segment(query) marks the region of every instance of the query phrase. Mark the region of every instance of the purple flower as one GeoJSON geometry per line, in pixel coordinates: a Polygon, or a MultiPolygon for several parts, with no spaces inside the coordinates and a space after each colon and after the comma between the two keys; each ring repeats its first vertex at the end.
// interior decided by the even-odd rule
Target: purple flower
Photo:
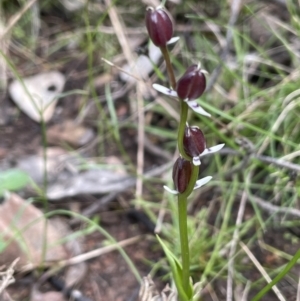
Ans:
{"type": "Polygon", "coordinates": [[[206,79],[204,74],[208,71],[201,69],[200,63],[197,65],[195,64],[189,67],[182,77],[179,80],[177,84],[176,91],[165,87],[158,84],[153,84],[153,88],[160,92],[172,97],[176,97],[181,99],[186,102],[189,107],[195,112],[202,115],[210,117],[211,115],[202,108],[195,100],[202,95],[205,90],[206,86],[206,79]]]}
{"type": "Polygon", "coordinates": [[[187,126],[185,130],[184,138],[183,139],[183,143],[184,149],[187,155],[193,158],[193,164],[197,166],[201,164],[200,157],[201,157],[208,154],[214,153],[218,151],[223,148],[225,144],[220,144],[207,149],[206,145],[206,141],[203,133],[198,127],[194,126],[190,127],[191,126],[187,126]]]}
{"type": "MultiPolygon", "coordinates": [[[[206,116],[210,117],[212,115],[207,112],[194,100],[190,101],[186,101],[188,106],[195,112],[204,116],[206,116]]],[[[158,84],[152,84],[153,88],[159,92],[160,92],[171,97],[175,97],[178,98],[177,92],[174,90],[163,86],[158,84]]]]}
{"type": "MultiPolygon", "coordinates": [[[[172,177],[174,182],[175,190],[168,188],[170,187],[164,186],[164,189],[171,193],[176,195],[180,193],[184,193],[184,192],[187,188],[191,177],[192,171],[192,163],[189,161],[181,157],[179,157],[176,161],[173,167],[172,177]]],[[[197,181],[196,180],[196,184],[194,188],[195,189],[199,188],[204,185],[212,179],[212,178],[213,177],[209,176],[204,178],[197,181]]]]}
{"type": "Polygon", "coordinates": [[[205,90],[206,86],[206,81],[205,74],[204,76],[205,71],[201,69],[200,64],[196,65],[196,63],[188,68],[182,77],[178,80],[176,89],[178,97],[186,101],[192,101],[198,98],[202,95],[205,90]]]}
{"type": "Polygon", "coordinates": [[[186,126],[184,135],[183,140],[183,144],[185,152],[191,157],[197,156],[198,155],[202,153],[206,148],[206,141],[203,133],[198,127],[194,126],[186,126]]]}
{"type": "Polygon", "coordinates": [[[173,23],[171,18],[167,11],[163,8],[163,7],[159,6],[155,9],[151,7],[147,7],[146,18],[146,25],[148,32],[150,38],[154,44],[158,47],[162,47],[167,45],[168,41],[170,41],[172,37],[173,33],[173,23]]]}
{"type": "Polygon", "coordinates": [[[186,189],[189,183],[191,177],[192,171],[192,166],[191,162],[181,157],[179,157],[176,161],[173,167],[172,177],[173,179],[174,185],[176,189],[179,193],[183,193],[186,189]]]}

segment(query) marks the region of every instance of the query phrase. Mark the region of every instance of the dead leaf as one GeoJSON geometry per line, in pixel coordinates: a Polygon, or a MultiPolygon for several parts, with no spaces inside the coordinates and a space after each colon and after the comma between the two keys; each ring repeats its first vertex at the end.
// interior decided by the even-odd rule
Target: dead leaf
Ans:
{"type": "MultiPolygon", "coordinates": [[[[43,151],[44,150],[40,149],[37,154],[21,158],[16,162],[15,167],[23,171],[29,175],[36,183],[43,183],[44,175],[44,162],[43,151]]],[[[49,147],[46,151],[47,158],[46,167],[48,179],[49,182],[55,180],[59,173],[63,170],[64,166],[64,162],[73,157],[66,152],[66,151],[61,148],[57,147],[49,147]]]]}
{"type": "Polygon", "coordinates": [[[47,198],[53,200],[58,200],[67,197],[72,197],[77,195],[88,194],[102,194],[109,193],[115,191],[120,191],[129,185],[136,180],[132,177],[121,175],[113,170],[103,169],[91,169],[68,177],[61,178],[61,180],[49,185],[47,191],[47,198]]]}
{"type": "Polygon", "coordinates": [[[50,144],[59,145],[66,143],[71,145],[75,147],[82,146],[91,141],[95,136],[94,132],[91,129],[76,123],[72,120],[68,120],[63,123],[55,125],[51,127],[47,130],[47,139],[50,144]]]}
{"type": "MultiPolygon", "coordinates": [[[[86,161],[90,169],[86,170],[82,170],[82,160],[58,147],[47,148],[47,170],[48,180],[47,199],[56,200],[68,197],[85,194],[102,194],[109,193],[113,191],[121,191],[134,184],[136,180],[128,175],[124,166],[123,162],[116,157],[112,156],[107,157],[102,160],[103,164],[100,168],[99,163],[92,160],[86,161]]],[[[42,184],[44,177],[44,162],[42,150],[39,154],[21,158],[14,163],[14,168],[23,171],[38,184],[42,184]]],[[[2,168],[0,161],[0,171],[12,168],[8,162],[4,163],[2,168]]]]}
{"type": "Polygon", "coordinates": [[[15,194],[9,194],[5,201],[0,207],[0,242],[5,246],[1,254],[0,261],[0,265],[12,261],[19,257],[20,259],[16,267],[18,269],[26,265],[33,266],[39,266],[42,262],[49,263],[68,258],[68,254],[64,246],[60,245],[58,241],[62,238],[59,232],[52,226],[51,222],[46,220],[42,212],[31,204],[30,202],[27,202],[15,194]],[[43,249],[46,242],[47,246],[44,259],[43,256],[43,249]]]}

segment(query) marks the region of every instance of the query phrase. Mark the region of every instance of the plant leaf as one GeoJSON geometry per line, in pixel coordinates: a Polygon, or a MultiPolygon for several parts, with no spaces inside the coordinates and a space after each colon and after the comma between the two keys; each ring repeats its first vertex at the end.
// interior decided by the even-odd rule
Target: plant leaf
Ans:
{"type": "Polygon", "coordinates": [[[180,299],[180,300],[184,301],[188,301],[192,299],[193,293],[193,289],[192,285],[190,285],[188,295],[186,293],[183,288],[182,283],[182,268],[181,264],[176,257],[169,249],[165,244],[160,238],[157,234],[156,236],[157,238],[164,251],[167,258],[171,267],[172,272],[175,283],[180,299]]]}
{"type": "Polygon", "coordinates": [[[20,170],[16,169],[12,169],[2,172],[0,172],[0,197],[4,195],[4,193],[6,190],[10,191],[14,191],[19,190],[23,188],[30,182],[30,178],[28,174],[20,170]]]}
{"type": "Polygon", "coordinates": [[[291,260],[288,263],[278,275],[269,283],[252,298],[251,301],[257,301],[262,300],[263,296],[275,285],[289,272],[291,268],[295,266],[300,257],[300,250],[298,250],[291,260]]]}

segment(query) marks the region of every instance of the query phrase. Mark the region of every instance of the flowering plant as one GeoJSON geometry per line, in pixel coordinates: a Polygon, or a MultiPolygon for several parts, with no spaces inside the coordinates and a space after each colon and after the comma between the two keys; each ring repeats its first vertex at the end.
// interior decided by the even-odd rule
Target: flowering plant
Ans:
{"type": "Polygon", "coordinates": [[[191,65],[181,77],[176,81],[168,50],[167,45],[178,40],[178,38],[172,38],[173,34],[173,21],[170,15],[162,5],[155,9],[148,7],[146,14],[146,25],[150,39],[161,51],[165,60],[170,83],[170,87],[166,87],[156,84],[152,85],[154,89],[171,97],[178,98],[180,105],[180,119],[178,129],[177,143],[180,155],[173,166],[172,176],[174,184],[174,189],[164,186],[167,191],[177,196],[181,252],[182,261],[180,263],[173,253],[169,250],[160,238],[158,238],[169,261],[180,300],[183,301],[193,300],[195,296],[193,285],[190,281],[190,264],[189,245],[187,227],[187,199],[193,190],[201,187],[210,181],[213,177],[209,176],[202,179],[198,180],[199,168],[201,163],[200,158],[205,155],[219,151],[225,145],[223,144],[207,148],[205,138],[203,132],[197,127],[188,125],[187,120],[188,108],[199,114],[210,117],[210,114],[203,109],[196,101],[204,92],[206,87],[206,71],[202,69],[200,63],[191,65]]]}

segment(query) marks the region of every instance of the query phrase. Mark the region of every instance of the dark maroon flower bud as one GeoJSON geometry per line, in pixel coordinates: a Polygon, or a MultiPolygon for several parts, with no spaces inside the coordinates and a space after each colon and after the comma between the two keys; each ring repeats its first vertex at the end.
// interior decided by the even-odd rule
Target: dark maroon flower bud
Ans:
{"type": "Polygon", "coordinates": [[[172,175],[175,188],[179,193],[183,193],[186,189],[189,183],[191,177],[192,171],[192,163],[189,161],[181,157],[179,157],[174,164],[173,168],[173,172],[172,175]]]}
{"type": "Polygon", "coordinates": [[[183,144],[186,154],[193,158],[199,156],[203,153],[206,148],[206,141],[203,133],[198,127],[194,126],[190,127],[188,125],[185,129],[185,131],[183,139],[183,144]]]}
{"type": "Polygon", "coordinates": [[[206,86],[206,79],[204,74],[199,65],[194,64],[188,68],[184,74],[178,81],[176,89],[178,95],[181,99],[189,101],[194,100],[198,98],[202,95],[205,90],[206,86]]]}
{"type": "Polygon", "coordinates": [[[150,38],[154,44],[158,47],[166,46],[167,42],[172,38],[173,32],[173,23],[171,18],[168,13],[164,8],[159,6],[155,9],[151,7],[147,7],[146,18],[146,25],[148,32],[150,38]]]}

